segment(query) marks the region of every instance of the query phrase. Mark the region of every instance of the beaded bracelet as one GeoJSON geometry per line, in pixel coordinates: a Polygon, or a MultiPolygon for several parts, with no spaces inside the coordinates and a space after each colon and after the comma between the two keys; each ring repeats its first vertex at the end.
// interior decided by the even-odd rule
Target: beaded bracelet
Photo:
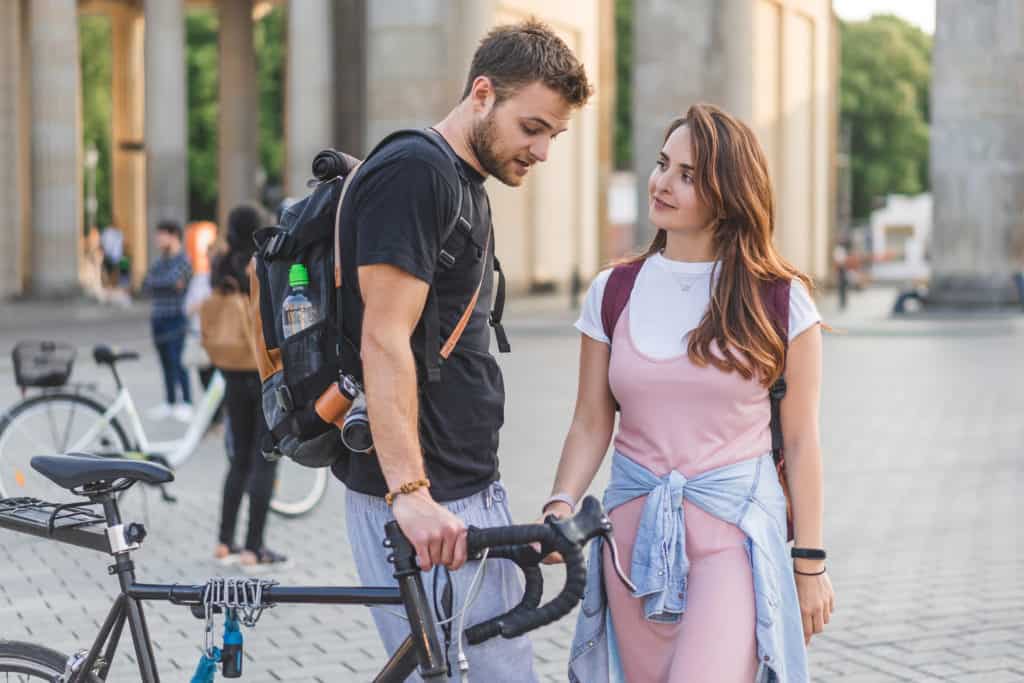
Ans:
{"type": "Polygon", "coordinates": [[[409,494],[421,488],[429,488],[430,484],[429,480],[425,478],[409,482],[407,482],[401,485],[397,491],[390,492],[385,495],[385,500],[388,506],[392,505],[396,497],[401,494],[409,494]]]}

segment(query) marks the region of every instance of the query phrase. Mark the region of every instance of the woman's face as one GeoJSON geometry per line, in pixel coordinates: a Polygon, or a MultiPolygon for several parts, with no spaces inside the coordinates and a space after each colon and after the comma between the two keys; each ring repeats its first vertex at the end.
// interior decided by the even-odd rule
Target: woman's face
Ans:
{"type": "Polygon", "coordinates": [[[699,231],[710,224],[710,210],[700,202],[695,191],[693,162],[691,151],[691,140],[688,127],[684,125],[675,129],[664,143],[648,181],[649,209],[649,219],[655,227],[669,231],[699,231]]]}

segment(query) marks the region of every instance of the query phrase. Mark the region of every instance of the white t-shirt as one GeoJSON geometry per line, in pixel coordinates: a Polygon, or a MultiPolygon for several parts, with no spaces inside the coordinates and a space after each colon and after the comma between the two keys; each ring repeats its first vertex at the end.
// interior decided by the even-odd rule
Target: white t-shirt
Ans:
{"type": "MultiPolygon", "coordinates": [[[[699,324],[709,305],[711,293],[711,275],[716,262],[688,262],[672,261],[658,253],[647,259],[640,271],[630,299],[629,331],[638,349],[646,355],[661,359],[679,356],[686,352],[686,337],[699,324]]],[[[590,286],[578,321],[575,326],[579,331],[598,341],[610,343],[604,332],[601,316],[603,294],[611,269],[600,272],[590,286]]],[[[790,296],[789,337],[790,341],[822,319],[804,284],[794,279],[791,284],[790,296]]]]}

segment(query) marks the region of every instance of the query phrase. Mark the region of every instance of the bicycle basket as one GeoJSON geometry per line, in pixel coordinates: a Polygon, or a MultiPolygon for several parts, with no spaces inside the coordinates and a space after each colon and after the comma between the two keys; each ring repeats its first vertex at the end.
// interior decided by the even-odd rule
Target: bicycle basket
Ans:
{"type": "Polygon", "coordinates": [[[12,358],[16,384],[20,387],[60,387],[67,383],[71,373],[76,352],[73,346],[65,343],[49,341],[24,341],[18,343],[12,351],[12,358]]]}

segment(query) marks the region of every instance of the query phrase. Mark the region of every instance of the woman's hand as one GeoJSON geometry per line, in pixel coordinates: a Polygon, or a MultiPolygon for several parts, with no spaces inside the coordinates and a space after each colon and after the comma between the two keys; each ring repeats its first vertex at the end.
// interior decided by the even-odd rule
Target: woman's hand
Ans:
{"type": "MultiPolygon", "coordinates": [[[[803,574],[795,574],[796,585],[802,620],[805,639],[805,644],[809,644],[812,636],[823,632],[825,625],[829,623],[831,615],[835,606],[835,597],[832,585],[827,572],[819,575],[810,576],[803,574]]],[[[824,570],[824,562],[807,562],[801,563],[797,561],[795,568],[799,572],[813,573],[824,570]]]]}
{"type": "MultiPolygon", "coordinates": [[[[572,508],[566,503],[559,501],[555,501],[546,506],[541,517],[536,523],[540,524],[544,524],[546,519],[549,515],[553,515],[559,519],[571,516],[573,513],[572,508]]],[[[543,558],[543,564],[559,564],[565,562],[560,553],[554,552],[543,558]]],[[[541,550],[538,544],[533,544],[533,548],[538,552],[541,550]]]]}

